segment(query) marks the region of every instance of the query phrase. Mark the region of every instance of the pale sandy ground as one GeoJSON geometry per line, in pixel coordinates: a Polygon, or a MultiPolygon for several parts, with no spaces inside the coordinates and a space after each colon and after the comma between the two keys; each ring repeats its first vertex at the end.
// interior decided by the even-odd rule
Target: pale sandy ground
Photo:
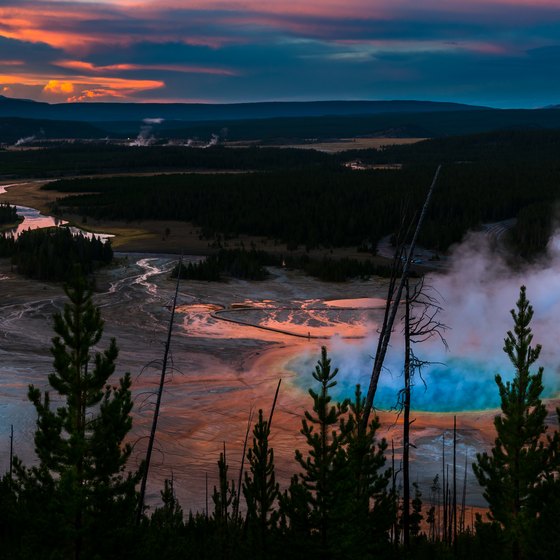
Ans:
{"type": "MultiPolygon", "coordinates": [[[[173,476],[180,500],[187,511],[205,509],[205,480],[208,475],[210,493],[216,481],[216,462],[225,441],[232,476],[237,477],[249,412],[262,407],[268,415],[278,380],[283,379],[272,431],[279,480],[284,488],[297,468],[293,458],[295,448],[305,449],[299,430],[303,411],[312,405],[304,387],[312,382],[310,372],[290,371],[288,361],[306,351],[319,357],[320,346],[330,341],[312,337],[333,334],[363,336],[366,310],[375,321],[379,299],[365,301],[361,298],[383,298],[386,286],[382,280],[341,284],[322,283],[295,273],[273,268],[273,279],[265,283],[234,281],[222,283],[187,282],[181,286],[172,345],[172,368],[165,390],[149,488],[149,501],[155,503],[164,478],[173,476]],[[217,309],[235,309],[246,307],[245,321],[282,328],[286,334],[223,321],[211,315],[217,309]],[[306,330],[312,338],[290,336],[289,332],[305,335],[306,330]]],[[[95,303],[101,308],[107,337],[116,336],[120,350],[118,372],[130,371],[134,379],[135,402],[133,440],[135,461],[142,458],[151,421],[153,395],[158,379],[174,285],[167,275],[174,258],[163,255],[122,255],[118,265],[99,273],[95,303]]],[[[33,460],[32,434],[35,428],[35,411],[25,398],[29,382],[46,388],[46,375],[51,371],[50,340],[52,336],[51,315],[64,304],[61,287],[28,281],[12,273],[7,261],[0,261],[0,403],[2,448],[0,470],[7,468],[10,423],[14,424],[16,453],[29,463],[33,460]]],[[[421,482],[426,498],[431,480],[441,469],[441,435],[446,430],[446,454],[451,457],[451,414],[417,414],[412,434],[416,446],[412,480],[421,482]]],[[[461,414],[458,421],[460,449],[467,450],[472,461],[475,451],[489,446],[492,413],[461,414]]],[[[398,462],[400,455],[400,425],[394,413],[381,413],[382,435],[394,442],[398,462]]],[[[468,504],[482,503],[469,468],[468,504]]],[[[458,464],[458,478],[463,481],[463,454],[458,464]]]]}
{"type": "MultiPolygon", "coordinates": [[[[366,336],[373,317],[364,318],[364,308],[378,308],[386,288],[383,280],[337,284],[322,283],[293,272],[275,270],[273,280],[263,283],[237,281],[215,284],[192,282],[182,285],[172,349],[173,372],[166,386],[149,488],[149,502],[156,503],[164,478],[173,476],[184,509],[202,510],[205,506],[205,480],[208,475],[210,494],[216,481],[216,462],[225,441],[231,470],[237,476],[249,411],[262,407],[267,415],[279,378],[283,380],[272,433],[279,480],[284,488],[296,468],[293,458],[294,448],[305,448],[300,432],[302,412],[311,406],[301,375],[311,382],[311,372],[293,372],[287,363],[304,352],[319,356],[320,348],[334,333],[356,338],[366,336]],[[247,324],[231,323],[220,318],[267,326],[277,330],[261,330],[247,324]]],[[[174,258],[161,253],[183,251],[193,254],[206,254],[209,242],[198,239],[197,230],[187,223],[144,222],[140,224],[106,223],[90,224],[86,226],[119,236],[114,244],[129,251],[153,251],[160,254],[131,254],[100,274],[95,299],[106,321],[106,336],[116,336],[121,351],[118,372],[130,371],[134,378],[135,404],[134,422],[135,461],[142,458],[151,420],[153,392],[157,384],[174,284],[167,277],[174,258]],[[172,234],[165,240],[161,233],[169,226],[172,234]]],[[[36,283],[14,275],[6,261],[0,261],[0,435],[5,443],[0,448],[0,470],[7,468],[10,423],[14,424],[16,452],[27,462],[33,461],[32,435],[35,428],[35,412],[25,397],[29,382],[45,388],[52,361],[49,353],[52,314],[64,304],[61,286],[36,283]]],[[[441,471],[442,432],[446,432],[446,457],[451,458],[452,414],[417,414],[413,425],[414,461],[412,480],[420,483],[427,499],[432,478],[441,471]]],[[[493,437],[492,420],[495,412],[461,413],[458,419],[460,455],[457,470],[462,490],[465,450],[471,463],[477,451],[490,447],[493,437]]],[[[40,181],[7,188],[2,200],[47,211],[47,203],[59,194],[39,190],[40,181]]],[[[400,456],[400,421],[393,412],[381,413],[382,435],[395,444],[397,467],[400,456]]],[[[482,500],[469,467],[467,503],[481,506],[482,500]]],[[[282,249],[268,240],[244,238],[246,247],[253,241],[260,247],[282,249]]],[[[361,256],[350,249],[336,253],[361,256]]]]}
{"type": "Polygon", "coordinates": [[[406,144],[411,144],[426,140],[426,138],[348,138],[346,139],[340,139],[333,141],[320,141],[311,143],[290,145],[285,147],[304,149],[312,149],[329,153],[339,152],[348,150],[375,149],[382,149],[387,146],[406,144]]]}

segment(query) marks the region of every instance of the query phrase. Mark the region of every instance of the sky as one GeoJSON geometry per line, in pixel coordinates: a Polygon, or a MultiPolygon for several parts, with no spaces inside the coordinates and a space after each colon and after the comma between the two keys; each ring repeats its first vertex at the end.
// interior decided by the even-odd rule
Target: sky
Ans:
{"type": "Polygon", "coordinates": [[[218,102],[407,99],[450,101],[498,107],[538,107],[560,103],[560,0],[94,0],[0,0],[0,95],[46,101],[218,102]]]}

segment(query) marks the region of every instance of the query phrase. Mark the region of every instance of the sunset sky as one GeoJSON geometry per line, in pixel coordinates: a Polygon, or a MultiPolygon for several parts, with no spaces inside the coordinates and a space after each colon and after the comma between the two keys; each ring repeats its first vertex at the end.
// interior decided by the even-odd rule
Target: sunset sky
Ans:
{"type": "Polygon", "coordinates": [[[0,0],[0,95],[53,102],[82,101],[240,102],[245,101],[350,99],[412,99],[461,102],[502,107],[536,107],[560,103],[560,0],[291,0],[0,0]]]}

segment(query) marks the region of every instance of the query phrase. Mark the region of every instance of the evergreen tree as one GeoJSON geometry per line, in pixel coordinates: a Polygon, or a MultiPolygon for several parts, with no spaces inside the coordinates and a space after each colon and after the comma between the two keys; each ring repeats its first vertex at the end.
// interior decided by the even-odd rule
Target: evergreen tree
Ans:
{"type": "Polygon", "coordinates": [[[164,489],[160,492],[163,505],[156,508],[150,519],[150,525],[157,528],[160,531],[165,531],[171,533],[184,527],[184,516],[182,508],[178,501],[175,492],[173,480],[164,479],[164,489]]]}
{"type": "Polygon", "coordinates": [[[422,506],[423,504],[421,499],[422,495],[417,482],[414,482],[412,485],[414,489],[414,497],[411,502],[412,510],[410,517],[410,536],[414,539],[419,537],[421,533],[421,523],[423,518],[422,511],[422,506]]]}
{"type": "Polygon", "coordinates": [[[549,511],[543,488],[552,483],[559,467],[555,459],[557,455],[558,436],[544,440],[547,411],[540,397],[543,390],[542,380],[543,368],[532,374],[530,369],[539,357],[541,346],[531,346],[533,336],[529,325],[533,316],[533,310],[527,299],[525,287],[521,287],[517,310],[511,310],[515,328],[508,332],[504,342],[504,349],[516,371],[512,382],[504,382],[500,375],[495,376],[501,399],[501,414],[495,418],[494,423],[497,434],[494,446],[490,453],[477,454],[477,462],[473,466],[475,474],[484,491],[484,495],[489,505],[488,519],[495,525],[492,531],[482,526],[482,520],[479,515],[478,522],[480,533],[494,534],[501,531],[504,545],[509,549],[510,557],[516,560],[527,557],[529,536],[535,531],[537,520],[549,511]]]}
{"type": "Polygon", "coordinates": [[[6,226],[6,223],[10,225],[15,224],[23,219],[19,215],[18,217],[16,206],[12,206],[6,203],[0,203],[0,226],[6,226]]]}
{"type": "Polygon", "coordinates": [[[123,443],[131,427],[131,381],[128,373],[115,385],[110,384],[118,352],[114,338],[105,351],[91,356],[92,348],[99,343],[104,328],[99,310],[92,304],[92,294],[83,277],[77,274],[65,290],[70,302],[64,306],[64,313],[54,315],[55,336],[51,350],[54,358],[54,371],[48,377],[49,384],[58,394],[59,407],[53,408],[49,392],[30,386],[28,394],[38,413],[35,443],[38,465],[28,469],[16,460],[20,499],[29,512],[31,533],[27,543],[39,558],[48,551],[49,557],[90,558],[97,554],[105,558],[123,557],[124,537],[133,521],[137,499],[135,488],[140,476],[126,470],[132,446],[123,443]]]}
{"type": "Polygon", "coordinates": [[[279,497],[279,515],[280,521],[279,526],[285,542],[289,546],[285,552],[287,556],[302,557],[304,554],[310,557],[309,551],[310,547],[310,537],[312,533],[311,514],[312,508],[310,504],[312,499],[311,492],[302,484],[298,475],[293,475],[291,479],[289,488],[282,493],[279,497]]]}
{"type": "Polygon", "coordinates": [[[229,466],[227,462],[226,448],[224,443],[223,451],[220,455],[218,462],[218,473],[219,477],[218,486],[214,486],[212,498],[214,505],[214,513],[213,517],[215,546],[221,558],[225,559],[229,559],[231,555],[231,550],[234,540],[236,540],[237,523],[237,519],[233,519],[229,508],[234,504],[237,494],[234,481],[228,478],[228,474],[229,466]]]}
{"type": "Polygon", "coordinates": [[[226,448],[224,442],[224,448],[220,455],[218,462],[218,466],[219,482],[218,487],[214,487],[212,498],[214,505],[214,519],[219,526],[227,527],[231,517],[229,509],[232,505],[236,496],[235,482],[228,480],[228,474],[229,466],[227,462],[226,448]]]}
{"type": "Polygon", "coordinates": [[[379,424],[378,417],[372,419],[366,429],[363,422],[365,399],[362,395],[360,385],[356,385],[355,400],[349,403],[348,419],[341,418],[341,433],[346,434],[346,446],[339,451],[336,468],[341,469],[341,476],[337,488],[337,507],[334,513],[337,519],[335,530],[337,534],[336,540],[339,556],[347,557],[368,553],[373,555],[382,551],[388,543],[388,533],[395,515],[395,500],[388,487],[392,477],[392,469],[385,469],[385,453],[387,446],[386,440],[377,441],[376,434],[379,424]]]}
{"type": "Polygon", "coordinates": [[[253,444],[246,454],[250,466],[249,473],[245,472],[245,479],[242,487],[247,506],[247,524],[252,537],[256,542],[257,550],[261,557],[266,557],[267,532],[276,525],[277,513],[272,510],[279,495],[279,486],[275,479],[274,460],[274,454],[273,449],[269,447],[269,441],[270,431],[269,422],[263,419],[263,412],[260,408],[258,420],[254,427],[253,434],[253,444]]]}
{"type": "Polygon", "coordinates": [[[160,491],[162,505],[156,508],[150,518],[145,517],[142,521],[140,535],[142,544],[138,548],[135,554],[135,558],[158,558],[158,560],[170,560],[187,556],[188,552],[186,543],[185,526],[183,510],[176,497],[173,480],[164,479],[164,489],[160,491]]]}
{"type": "Polygon", "coordinates": [[[289,489],[280,496],[281,530],[286,533],[291,544],[295,542],[294,552],[324,558],[343,558],[364,555],[384,554],[389,544],[388,534],[395,515],[395,500],[388,488],[392,473],[391,469],[385,469],[385,452],[387,445],[385,440],[377,441],[376,434],[379,424],[377,417],[366,426],[363,421],[365,402],[359,386],[356,387],[355,400],[332,404],[330,389],[335,386],[338,369],[333,370],[325,348],[323,346],[321,357],[312,375],[319,384],[319,391],[308,390],[314,402],[312,412],[306,411],[301,430],[309,446],[308,456],[304,457],[301,451],[296,450],[296,459],[303,471],[293,477],[289,489]],[[309,543],[316,539],[318,543],[311,549],[309,543]]]}
{"type": "MultiPolygon", "coordinates": [[[[345,441],[346,434],[339,429],[346,428],[346,424],[340,424],[343,415],[347,412],[348,401],[331,405],[332,398],[328,391],[337,384],[335,378],[339,369],[331,370],[331,361],[327,356],[326,348],[322,347],[321,357],[313,373],[313,378],[321,385],[318,392],[308,389],[313,401],[313,412],[305,411],[301,432],[305,437],[310,450],[306,457],[297,449],[294,457],[303,470],[292,482],[290,493],[300,498],[299,503],[303,505],[301,497],[306,496],[310,507],[309,521],[312,532],[317,531],[320,541],[320,556],[325,559],[331,556],[333,545],[332,532],[335,521],[335,510],[338,506],[336,497],[341,478],[340,457],[345,441]],[[303,486],[302,490],[296,489],[297,484],[303,486]]],[[[295,511],[297,519],[302,517],[295,511]]]]}
{"type": "Polygon", "coordinates": [[[19,538],[21,523],[25,523],[25,520],[18,518],[19,509],[17,503],[12,477],[8,473],[0,478],[0,539],[1,547],[0,558],[10,557],[9,551],[17,547],[17,542],[19,538]]]}

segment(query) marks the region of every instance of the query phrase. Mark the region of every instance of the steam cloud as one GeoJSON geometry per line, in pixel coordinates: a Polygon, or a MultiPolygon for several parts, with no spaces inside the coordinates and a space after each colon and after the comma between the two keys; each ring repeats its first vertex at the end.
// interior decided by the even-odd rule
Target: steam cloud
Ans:
{"type": "MultiPolygon", "coordinates": [[[[449,346],[448,352],[437,338],[415,345],[414,351],[420,359],[433,363],[421,370],[426,387],[416,373],[413,394],[413,407],[418,410],[445,412],[467,410],[479,410],[499,407],[499,397],[494,378],[497,372],[506,380],[511,380],[515,371],[503,349],[503,341],[507,331],[513,329],[513,321],[509,311],[515,307],[521,285],[526,285],[528,297],[534,309],[534,316],[531,324],[534,336],[533,346],[540,342],[543,347],[537,366],[544,366],[544,397],[558,396],[560,389],[560,360],[558,354],[558,344],[560,337],[560,231],[551,240],[546,257],[538,264],[515,271],[508,267],[503,258],[490,248],[488,237],[481,233],[470,233],[453,252],[449,271],[427,275],[426,281],[438,294],[443,310],[438,319],[450,328],[443,334],[449,346]]],[[[371,325],[372,338],[356,343],[336,338],[331,341],[329,350],[333,365],[340,368],[339,381],[334,393],[339,397],[352,397],[355,385],[361,383],[363,391],[367,390],[377,343],[376,325],[371,325]]],[[[398,392],[402,387],[403,351],[404,345],[400,327],[396,325],[376,396],[375,404],[379,409],[395,407],[398,392]]],[[[317,357],[315,353],[297,359],[290,366],[305,375],[299,376],[302,386],[308,386],[317,357]]]]}
{"type": "Polygon", "coordinates": [[[21,146],[34,141],[37,138],[36,135],[32,135],[32,136],[25,137],[18,139],[14,145],[17,146],[15,147],[21,146]]]}
{"type": "Polygon", "coordinates": [[[224,139],[228,129],[221,129],[220,134],[212,133],[209,142],[204,142],[199,140],[195,138],[189,138],[183,145],[187,147],[197,148],[202,149],[206,149],[219,144],[220,140],[224,139]],[[224,135],[224,130],[226,131],[224,135]]]}
{"type": "Polygon", "coordinates": [[[165,119],[163,118],[144,118],[143,121],[144,124],[149,125],[161,124],[163,123],[165,119]]]}
{"type": "Polygon", "coordinates": [[[136,139],[130,143],[130,146],[150,146],[155,142],[155,138],[152,133],[154,125],[160,124],[164,122],[164,118],[145,118],[141,121],[144,123],[142,127],[141,125],[140,131],[136,139]]]}
{"type": "Polygon", "coordinates": [[[205,145],[201,147],[204,149],[214,146],[218,144],[220,138],[219,135],[212,133],[210,141],[205,145]]]}

